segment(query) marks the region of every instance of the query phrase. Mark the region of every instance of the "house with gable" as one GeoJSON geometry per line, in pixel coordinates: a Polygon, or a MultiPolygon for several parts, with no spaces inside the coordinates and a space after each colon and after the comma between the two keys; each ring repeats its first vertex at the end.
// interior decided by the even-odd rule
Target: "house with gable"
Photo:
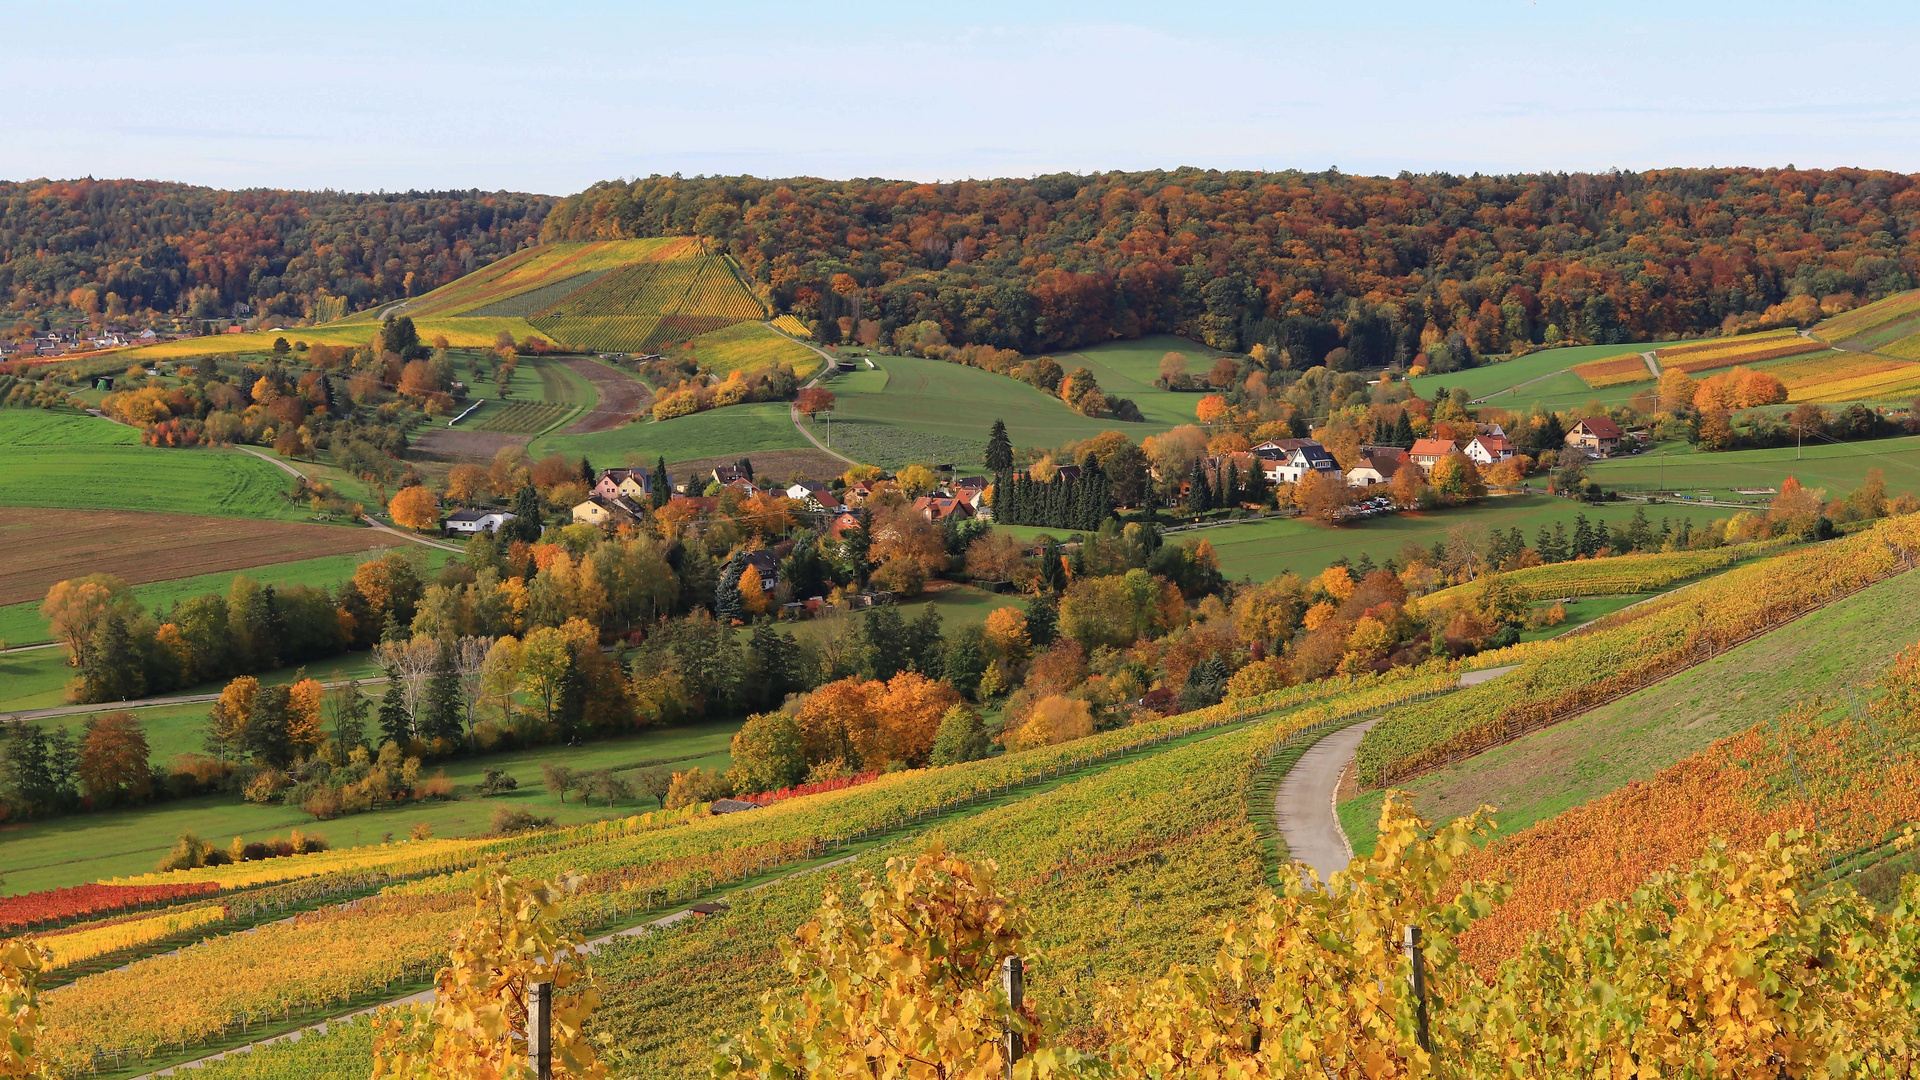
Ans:
{"type": "Polygon", "coordinates": [[[1409,453],[1409,459],[1425,473],[1429,473],[1438,462],[1458,449],[1458,443],[1452,439],[1422,438],[1416,439],[1409,453]]]}
{"type": "Polygon", "coordinates": [[[1492,434],[1481,434],[1468,441],[1464,449],[1466,455],[1480,465],[1492,465],[1512,458],[1516,452],[1512,443],[1502,435],[1492,434]]]}
{"type": "Polygon", "coordinates": [[[1297,484],[1310,471],[1340,476],[1340,466],[1322,444],[1310,439],[1288,439],[1268,442],[1252,449],[1251,453],[1259,461],[1267,479],[1275,483],[1297,484]]]}
{"type": "Polygon", "coordinates": [[[608,499],[623,496],[643,503],[649,501],[652,495],[653,479],[651,472],[645,469],[605,469],[601,473],[591,493],[608,499]]]}
{"type": "Polygon", "coordinates": [[[1586,451],[1590,456],[1603,457],[1618,451],[1624,433],[1617,423],[1604,416],[1582,418],[1565,436],[1565,445],[1586,451]]]}
{"type": "Polygon", "coordinates": [[[1347,471],[1346,478],[1349,487],[1367,487],[1391,482],[1393,475],[1402,467],[1410,464],[1409,452],[1397,447],[1375,446],[1362,446],[1359,459],[1355,466],[1347,471]]]}

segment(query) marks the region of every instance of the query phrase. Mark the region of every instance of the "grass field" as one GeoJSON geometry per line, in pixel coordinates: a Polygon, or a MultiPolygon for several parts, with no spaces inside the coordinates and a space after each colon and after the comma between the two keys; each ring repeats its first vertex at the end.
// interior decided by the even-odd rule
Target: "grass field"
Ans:
{"type": "MultiPolygon", "coordinates": [[[[983,624],[991,612],[1001,607],[1023,607],[1027,597],[1011,594],[996,594],[975,587],[944,582],[932,582],[932,586],[944,586],[918,597],[902,599],[899,613],[909,621],[919,616],[929,602],[933,604],[943,620],[943,630],[948,633],[961,626],[983,624]]],[[[857,621],[860,616],[857,612],[844,616],[832,616],[804,621],[788,627],[800,640],[823,640],[840,628],[842,620],[857,621]]]]}
{"type": "Polygon", "coordinates": [[[597,465],[651,464],[662,454],[672,463],[729,455],[738,456],[764,451],[804,448],[811,445],[791,423],[787,402],[768,402],[733,406],[660,422],[640,420],[606,431],[578,434],[551,434],[537,440],[531,448],[536,455],[557,452],[572,456],[585,455],[597,465]]]}
{"type": "MultiPolygon", "coordinates": [[[[1645,351],[1648,345],[1624,344],[1619,345],[1579,346],[1545,350],[1515,359],[1501,361],[1443,375],[1425,375],[1410,382],[1411,388],[1430,401],[1439,389],[1465,388],[1474,399],[1491,397],[1488,404],[1510,409],[1516,406],[1508,400],[1511,395],[1501,393],[1527,382],[1565,371],[1583,363],[1645,351]]],[[[1584,390],[1589,389],[1575,376],[1569,376],[1573,384],[1584,390]]]]}
{"type": "MultiPolygon", "coordinates": [[[[1495,805],[1501,832],[1509,834],[1656,772],[1724,737],[1776,716],[1793,703],[1817,696],[1842,702],[1857,698],[1900,649],[1920,636],[1920,574],[1909,573],[1870,588],[1665,681],[1589,713],[1401,785],[1412,792],[1424,816],[1443,821],[1485,804],[1495,805]]],[[[1343,803],[1339,814],[1357,850],[1369,850],[1381,797],[1377,791],[1343,803]]]]}
{"type": "Polygon", "coordinates": [[[804,380],[821,368],[824,362],[818,353],[759,322],[745,321],[697,337],[688,342],[684,352],[722,377],[734,371],[750,371],[785,363],[792,365],[797,375],[804,380]]]}
{"type": "Polygon", "coordinates": [[[136,430],[88,415],[20,409],[0,409],[0,453],[8,466],[0,472],[0,506],[131,510],[289,521],[312,520],[308,507],[290,504],[285,496],[292,479],[271,464],[234,449],[160,449],[141,445],[136,430]]]}
{"type": "Polygon", "coordinates": [[[1167,391],[1156,386],[1161,358],[1170,351],[1185,354],[1190,375],[1203,378],[1221,352],[1187,339],[1168,335],[1159,335],[1131,341],[1106,344],[1055,357],[1065,371],[1071,372],[1076,366],[1085,366],[1108,394],[1133,400],[1148,420],[1159,425],[1173,426],[1195,422],[1195,409],[1204,393],[1167,391]]]}
{"type": "MultiPolygon", "coordinates": [[[[0,713],[69,706],[64,687],[73,674],[66,664],[66,649],[57,647],[0,654],[0,713]]],[[[349,653],[313,662],[306,666],[307,675],[325,682],[379,676],[381,672],[369,653],[349,653]]],[[[274,684],[294,681],[298,668],[289,667],[258,674],[260,682],[274,684]]],[[[168,697],[216,693],[223,689],[224,683],[206,683],[169,692],[168,697]]]]}
{"type": "MultiPolygon", "coordinates": [[[[457,787],[454,801],[416,804],[317,823],[297,808],[248,804],[233,796],[204,797],[127,810],[0,826],[0,896],[150,871],[183,830],[223,843],[237,834],[252,842],[297,828],[324,836],[337,848],[379,842],[386,833],[403,838],[415,823],[428,823],[439,838],[485,834],[495,805],[513,805],[570,824],[654,809],[650,797],[588,807],[571,795],[564,804],[543,790],[539,765],[545,761],[583,770],[653,767],[726,769],[728,744],[741,722],[736,719],[659,730],[575,747],[550,747],[457,759],[428,766],[427,776],[442,768],[457,787]],[[509,795],[481,798],[471,793],[487,768],[501,769],[519,780],[519,787],[509,795]]],[[[151,720],[142,712],[152,739],[176,744],[186,738],[161,729],[190,730],[205,720],[206,706],[164,711],[177,714],[151,720]]]]}
{"type": "MultiPolygon", "coordinates": [[[[283,587],[297,584],[318,587],[333,586],[349,577],[360,563],[391,550],[385,542],[399,543],[389,534],[367,531],[362,534],[368,547],[361,551],[290,561],[249,565],[232,570],[173,579],[152,581],[134,586],[132,592],[151,611],[163,611],[175,603],[205,593],[227,593],[235,576],[243,574],[263,584],[283,587]]],[[[0,639],[12,645],[30,644],[52,640],[45,622],[39,614],[40,600],[31,600],[0,607],[0,639]]],[[[439,567],[452,553],[423,545],[401,544],[399,550],[422,560],[425,567],[439,567]]]]}
{"type": "Polygon", "coordinates": [[[1695,452],[1691,446],[1658,446],[1641,455],[1596,463],[1588,474],[1607,487],[1704,493],[1723,499],[1742,498],[1733,489],[1777,487],[1788,474],[1797,477],[1805,487],[1821,487],[1835,497],[1859,486],[1869,469],[1882,468],[1889,492],[1920,492],[1920,436],[1837,444],[1808,445],[1803,448],[1785,447],[1712,453],[1695,452]]]}
{"type": "Polygon", "coordinates": [[[1169,542],[1204,539],[1214,547],[1223,573],[1230,579],[1266,580],[1289,570],[1303,576],[1316,574],[1341,556],[1356,561],[1364,553],[1377,564],[1393,556],[1409,541],[1428,546],[1445,540],[1456,527],[1506,531],[1518,526],[1531,546],[1540,527],[1563,521],[1571,531],[1574,516],[1584,513],[1590,521],[1607,523],[1610,530],[1622,527],[1643,504],[1655,526],[1663,519],[1690,519],[1696,528],[1735,512],[1731,509],[1675,504],[1652,505],[1627,502],[1589,505],[1539,494],[1490,498],[1477,506],[1414,514],[1392,514],[1335,529],[1304,519],[1272,519],[1176,533],[1168,537],[1169,542]]]}
{"type": "Polygon", "coordinates": [[[1052,396],[1009,378],[958,364],[909,357],[877,356],[873,360],[887,375],[883,388],[870,389],[876,377],[866,371],[831,379],[825,385],[837,396],[832,424],[835,449],[862,461],[892,468],[914,463],[951,463],[970,469],[982,459],[989,430],[995,419],[1004,420],[1017,447],[1052,447],[1117,428],[1136,440],[1165,429],[1166,424],[1127,423],[1078,415],[1052,396]]]}

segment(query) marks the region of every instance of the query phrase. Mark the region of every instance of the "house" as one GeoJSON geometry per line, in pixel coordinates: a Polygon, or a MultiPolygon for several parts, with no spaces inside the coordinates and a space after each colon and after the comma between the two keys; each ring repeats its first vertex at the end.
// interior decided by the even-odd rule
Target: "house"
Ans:
{"type": "Polygon", "coordinates": [[[936,523],[940,523],[950,520],[967,520],[974,517],[973,508],[965,501],[955,497],[924,496],[915,500],[912,505],[915,512],[936,523]]]}
{"type": "Polygon", "coordinates": [[[461,534],[470,535],[480,533],[491,535],[497,533],[499,527],[507,521],[514,519],[516,515],[509,512],[466,509],[457,511],[447,517],[444,523],[445,530],[450,534],[461,534]]]}
{"type": "Polygon", "coordinates": [[[835,541],[844,540],[848,533],[860,527],[859,515],[843,510],[834,517],[828,524],[825,530],[825,535],[835,541]]]}
{"type": "Polygon", "coordinates": [[[1439,461],[1456,450],[1458,446],[1457,441],[1449,439],[1422,438],[1415,441],[1409,453],[1409,459],[1425,473],[1430,472],[1439,461]]]}
{"type": "Polygon", "coordinates": [[[1391,482],[1394,475],[1400,468],[1409,464],[1410,458],[1406,450],[1390,447],[1362,447],[1361,455],[1356,465],[1345,474],[1349,487],[1364,487],[1391,482]]]}
{"type": "Polygon", "coordinates": [[[845,489],[844,504],[851,507],[858,507],[863,505],[875,491],[877,486],[876,482],[863,480],[850,485],[845,489]]]}
{"type": "Polygon", "coordinates": [[[145,343],[150,343],[157,340],[157,334],[151,329],[145,329],[138,335],[138,339],[145,343]]]}
{"type": "Polygon", "coordinates": [[[622,496],[644,503],[651,499],[653,480],[652,475],[647,469],[607,469],[602,471],[591,493],[606,499],[622,496]]]}
{"type": "Polygon", "coordinates": [[[1309,472],[1328,473],[1339,476],[1340,468],[1332,456],[1319,442],[1309,439],[1289,440],[1261,445],[1251,452],[1261,461],[1264,474],[1270,482],[1296,484],[1309,472]]]}
{"type": "Polygon", "coordinates": [[[1466,455],[1480,465],[1490,465],[1510,459],[1515,453],[1514,445],[1502,435],[1492,434],[1481,434],[1469,441],[1463,449],[1466,455]]]}
{"type": "Polygon", "coordinates": [[[595,494],[572,508],[573,520],[577,523],[583,522],[605,527],[636,523],[644,516],[644,507],[627,496],[616,496],[611,499],[595,494]]]}
{"type": "Polygon", "coordinates": [[[803,504],[808,511],[815,513],[829,513],[838,512],[844,505],[827,484],[815,481],[799,481],[787,487],[783,493],[786,497],[803,504]]]}
{"type": "Polygon", "coordinates": [[[731,491],[742,497],[747,497],[755,494],[759,491],[752,481],[742,476],[737,476],[731,480],[723,482],[724,489],[731,491]]]}
{"type": "Polygon", "coordinates": [[[735,480],[744,480],[751,486],[752,478],[749,473],[735,465],[724,465],[715,467],[712,471],[713,481],[727,487],[735,480]]]}
{"type": "Polygon", "coordinates": [[[764,592],[770,593],[775,589],[778,579],[778,558],[772,550],[761,549],[746,552],[746,563],[758,571],[764,592]]]}
{"type": "Polygon", "coordinates": [[[1607,456],[1617,451],[1623,434],[1622,430],[1613,420],[1603,417],[1585,417],[1566,434],[1565,441],[1567,446],[1585,450],[1590,456],[1607,456]]]}

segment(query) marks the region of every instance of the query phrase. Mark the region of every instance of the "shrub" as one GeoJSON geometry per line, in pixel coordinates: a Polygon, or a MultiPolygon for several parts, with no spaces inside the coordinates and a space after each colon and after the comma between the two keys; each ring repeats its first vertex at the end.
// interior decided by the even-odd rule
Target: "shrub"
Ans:
{"type": "Polygon", "coordinates": [[[518,783],[514,777],[501,770],[489,768],[485,770],[482,782],[477,787],[478,793],[484,796],[490,796],[517,789],[518,783]]]}
{"type": "Polygon", "coordinates": [[[415,788],[415,798],[420,799],[450,800],[454,793],[454,782],[441,771],[421,782],[415,788]]]}
{"type": "Polygon", "coordinates": [[[665,809],[673,810],[730,796],[733,792],[724,774],[697,767],[674,774],[665,802],[665,809]]]}
{"type": "Polygon", "coordinates": [[[490,830],[496,835],[509,835],[533,831],[553,826],[554,818],[547,816],[537,816],[522,808],[506,806],[500,806],[493,812],[490,823],[490,830]]]}

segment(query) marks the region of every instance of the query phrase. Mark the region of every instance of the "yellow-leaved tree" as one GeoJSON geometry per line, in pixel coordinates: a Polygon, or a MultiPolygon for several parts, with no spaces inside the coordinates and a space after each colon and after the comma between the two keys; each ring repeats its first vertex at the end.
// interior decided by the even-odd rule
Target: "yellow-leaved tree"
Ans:
{"type": "Polygon", "coordinates": [[[24,937],[0,941],[0,1076],[9,1080],[49,1080],[54,1075],[50,1067],[38,1054],[36,1044],[44,1026],[38,995],[38,981],[51,956],[46,948],[24,937]]]}
{"type": "Polygon", "coordinates": [[[883,1080],[997,1080],[1004,1075],[1003,1025],[1011,1025],[1026,1049],[1013,1074],[1020,1080],[1077,1074],[1083,1057],[1071,1048],[1049,1046],[1049,1027],[1031,1006],[1014,1015],[1001,985],[1000,962],[1019,953],[1027,922],[995,881],[995,863],[961,858],[935,844],[918,856],[889,858],[884,881],[859,873],[860,912],[849,912],[838,890],[829,890],[816,916],[782,946],[786,969],[799,985],[762,994],[758,1026],[720,1042],[712,1073],[721,1078],[871,1077],[883,1080]]]}
{"type": "Polygon", "coordinates": [[[578,943],[558,928],[559,903],[579,884],[575,878],[525,882],[490,867],[475,888],[476,915],[456,939],[437,980],[435,1001],[384,1015],[375,1036],[373,1077],[403,1080],[504,1080],[534,1076],[528,1060],[528,986],[544,982],[553,984],[551,1045],[553,1076],[581,1080],[599,1080],[606,1072],[583,1035],[584,1024],[600,1002],[589,975],[578,966],[578,943]]]}

